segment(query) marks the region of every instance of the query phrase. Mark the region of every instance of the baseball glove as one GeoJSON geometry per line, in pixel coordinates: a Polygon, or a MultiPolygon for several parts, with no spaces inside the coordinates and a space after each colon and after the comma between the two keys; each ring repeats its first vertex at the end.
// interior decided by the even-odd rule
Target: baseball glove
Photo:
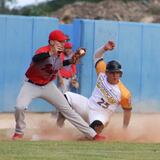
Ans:
{"type": "Polygon", "coordinates": [[[81,48],[77,49],[77,50],[74,55],[73,55],[71,59],[72,59],[72,64],[76,64],[79,63],[81,57],[83,57],[86,53],[86,49],[84,48],[81,48]]]}

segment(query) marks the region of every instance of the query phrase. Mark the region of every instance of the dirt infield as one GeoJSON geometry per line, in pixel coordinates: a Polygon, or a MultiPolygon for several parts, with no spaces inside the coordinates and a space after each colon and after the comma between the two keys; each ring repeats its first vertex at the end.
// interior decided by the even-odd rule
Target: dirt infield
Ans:
{"type": "MultiPolygon", "coordinates": [[[[139,142],[146,142],[150,143],[151,142],[153,143],[160,142],[160,126],[158,122],[160,121],[160,114],[156,113],[140,114],[133,114],[131,118],[131,122],[129,127],[127,130],[123,130],[122,127],[123,115],[120,113],[115,113],[113,117],[112,117],[109,126],[104,129],[103,134],[107,137],[107,141],[116,141],[139,142]]],[[[65,126],[62,128],[58,128],[56,125],[56,116],[54,116],[49,113],[27,113],[26,116],[27,129],[26,129],[24,138],[30,140],[78,140],[83,139],[84,136],[72,125],[67,121],[65,122],[65,126]]],[[[0,133],[0,139],[2,140],[6,140],[11,139],[11,137],[14,132],[14,127],[15,125],[13,112],[8,114],[0,114],[0,129],[2,130],[0,133]]]]}

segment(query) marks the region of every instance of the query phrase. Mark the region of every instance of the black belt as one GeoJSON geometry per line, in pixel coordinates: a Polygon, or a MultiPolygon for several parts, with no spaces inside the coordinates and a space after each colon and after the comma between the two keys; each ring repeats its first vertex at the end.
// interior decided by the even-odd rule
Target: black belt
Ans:
{"type": "Polygon", "coordinates": [[[42,86],[47,85],[45,84],[39,84],[34,82],[29,79],[28,82],[31,83],[35,85],[42,86]]]}

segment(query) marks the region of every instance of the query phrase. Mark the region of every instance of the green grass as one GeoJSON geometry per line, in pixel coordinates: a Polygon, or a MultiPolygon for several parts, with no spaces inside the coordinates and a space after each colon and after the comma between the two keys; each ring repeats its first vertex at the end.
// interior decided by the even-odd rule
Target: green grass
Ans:
{"type": "Polygon", "coordinates": [[[138,143],[133,143],[111,142],[100,142],[78,141],[1,141],[0,144],[0,160],[160,160],[160,144],[138,143]]]}

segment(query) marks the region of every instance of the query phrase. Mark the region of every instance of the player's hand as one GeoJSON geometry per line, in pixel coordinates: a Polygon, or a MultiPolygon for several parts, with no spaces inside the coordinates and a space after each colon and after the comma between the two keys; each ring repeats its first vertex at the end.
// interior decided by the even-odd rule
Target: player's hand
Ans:
{"type": "Polygon", "coordinates": [[[104,45],[104,49],[105,51],[109,50],[113,50],[115,47],[115,43],[113,41],[109,41],[104,45]]]}
{"type": "Polygon", "coordinates": [[[76,53],[73,55],[71,59],[72,59],[72,64],[76,64],[79,63],[81,57],[83,57],[86,53],[86,49],[84,48],[81,48],[77,49],[76,53]]]}
{"type": "Polygon", "coordinates": [[[51,46],[51,51],[55,54],[60,55],[60,53],[64,52],[64,46],[61,42],[55,41],[53,46],[51,46]]]}
{"type": "Polygon", "coordinates": [[[79,88],[79,84],[77,80],[78,79],[73,78],[72,80],[71,78],[71,83],[72,87],[76,88],[77,90],[79,88]]]}
{"type": "Polygon", "coordinates": [[[58,76],[58,85],[59,87],[63,87],[64,85],[64,81],[62,77],[58,76]]]}
{"type": "Polygon", "coordinates": [[[59,81],[59,85],[62,86],[64,86],[64,82],[63,79],[60,79],[59,81]]]}
{"type": "Polygon", "coordinates": [[[61,47],[57,46],[50,46],[49,56],[50,54],[50,56],[55,55],[60,55],[61,51],[62,53],[61,49],[62,51],[61,47]]]}

